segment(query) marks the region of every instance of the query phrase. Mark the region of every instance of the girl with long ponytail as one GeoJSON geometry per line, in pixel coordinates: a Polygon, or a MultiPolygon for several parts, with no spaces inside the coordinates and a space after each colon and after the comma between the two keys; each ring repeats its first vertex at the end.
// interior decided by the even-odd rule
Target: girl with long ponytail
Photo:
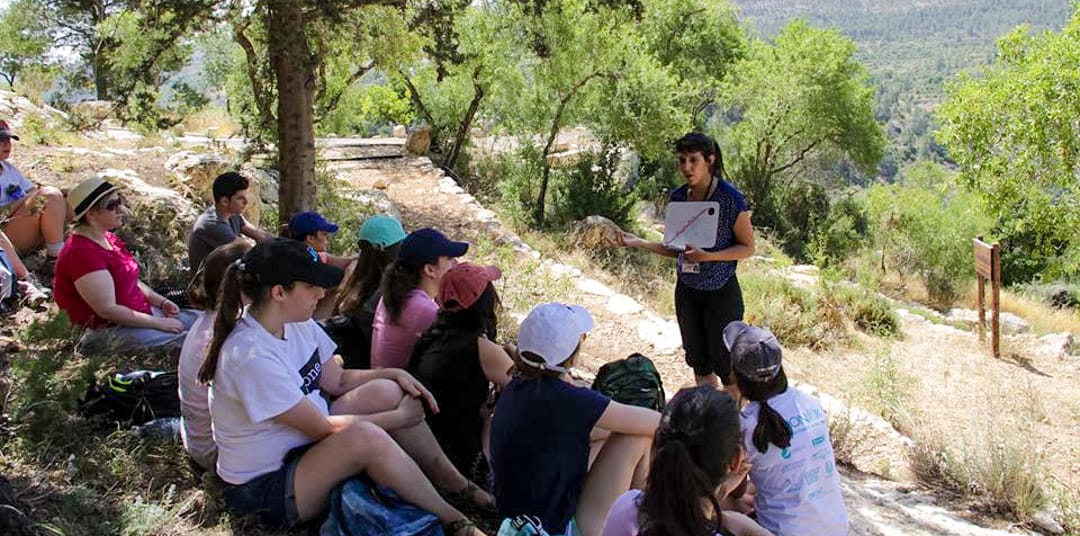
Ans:
{"type": "Polygon", "coordinates": [[[214,441],[218,449],[216,472],[226,483],[224,495],[228,508],[240,515],[251,515],[268,527],[290,527],[316,519],[328,508],[330,491],[346,479],[363,472],[376,483],[390,488],[404,500],[436,515],[452,536],[475,536],[483,534],[461,513],[441,498],[428,476],[445,488],[471,490],[474,486],[452,468],[424,423],[423,403],[438,411],[432,396],[419,382],[402,370],[343,370],[333,342],[310,317],[327,290],[339,284],[344,273],[338,268],[322,263],[314,250],[295,240],[277,239],[261,242],[226,270],[219,298],[214,334],[198,378],[210,384],[210,405],[214,441]],[[251,303],[242,311],[242,299],[251,303]]]}
{"type": "Polygon", "coordinates": [[[790,388],[782,366],[782,350],[775,336],[766,330],[750,326],[742,322],[733,322],[723,331],[723,342],[730,352],[735,381],[743,397],[748,403],[741,412],[743,444],[751,465],[750,478],[757,490],[754,500],[756,519],[762,526],[778,535],[812,534],[826,536],[847,535],[849,524],[839,483],[834,454],[829,435],[827,416],[818,400],[802,390],[790,388]]]}
{"type": "Polygon", "coordinates": [[[767,536],[771,534],[742,513],[721,510],[720,501],[740,485],[748,470],[740,446],[739,430],[740,424],[738,405],[730,396],[710,386],[699,386],[681,390],[668,404],[655,437],[647,485],[643,491],[632,490],[624,494],[615,502],[606,520],[602,536],[691,536],[720,534],[742,536],[767,536]]]}

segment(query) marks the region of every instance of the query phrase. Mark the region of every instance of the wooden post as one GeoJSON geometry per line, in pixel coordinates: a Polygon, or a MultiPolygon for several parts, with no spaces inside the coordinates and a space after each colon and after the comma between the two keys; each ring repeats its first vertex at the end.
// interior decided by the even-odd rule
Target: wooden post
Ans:
{"type": "Polygon", "coordinates": [[[981,341],[985,341],[985,295],[986,279],[991,282],[991,347],[994,358],[1000,357],[1000,297],[1001,273],[1000,244],[991,245],[983,241],[983,237],[979,236],[973,242],[977,283],[978,330],[981,341]]]}

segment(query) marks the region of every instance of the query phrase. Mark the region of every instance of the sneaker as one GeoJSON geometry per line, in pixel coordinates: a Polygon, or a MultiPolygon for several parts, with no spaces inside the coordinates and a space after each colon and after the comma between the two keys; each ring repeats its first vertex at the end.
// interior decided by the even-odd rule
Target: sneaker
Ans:
{"type": "Polygon", "coordinates": [[[23,303],[31,308],[37,309],[46,304],[51,300],[51,294],[48,289],[41,288],[31,276],[26,279],[19,280],[17,284],[23,303]]]}

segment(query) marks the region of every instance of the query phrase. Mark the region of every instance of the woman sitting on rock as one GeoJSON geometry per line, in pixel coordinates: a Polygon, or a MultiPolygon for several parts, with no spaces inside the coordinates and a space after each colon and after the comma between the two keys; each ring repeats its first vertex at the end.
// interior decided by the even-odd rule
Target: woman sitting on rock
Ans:
{"type": "Polygon", "coordinates": [[[197,315],[195,311],[181,309],[173,302],[159,295],[139,279],[140,269],[135,259],[122,242],[112,231],[121,225],[124,213],[122,197],[116,187],[96,176],[82,182],[70,191],[67,199],[74,213],[75,226],[58,258],[53,286],[55,299],[60,308],[66,312],[73,323],[88,328],[80,344],[82,351],[93,353],[109,350],[136,350],[148,348],[179,348],[197,315]]]}
{"type": "Polygon", "coordinates": [[[460,472],[471,475],[481,452],[485,418],[482,412],[492,383],[501,390],[511,379],[508,374],[514,363],[504,349],[496,343],[496,311],[498,296],[492,283],[502,276],[497,267],[463,263],[449,270],[440,284],[439,301],[441,305],[436,321],[424,334],[414,349],[408,370],[441,401],[440,413],[428,415],[428,423],[443,449],[460,472]]]}

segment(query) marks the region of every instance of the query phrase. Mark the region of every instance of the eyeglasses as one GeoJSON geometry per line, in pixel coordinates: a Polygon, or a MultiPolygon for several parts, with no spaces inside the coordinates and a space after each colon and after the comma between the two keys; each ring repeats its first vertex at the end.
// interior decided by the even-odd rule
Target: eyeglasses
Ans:
{"type": "Polygon", "coordinates": [[[108,211],[115,211],[124,204],[122,197],[116,197],[106,202],[101,208],[108,211]]]}

